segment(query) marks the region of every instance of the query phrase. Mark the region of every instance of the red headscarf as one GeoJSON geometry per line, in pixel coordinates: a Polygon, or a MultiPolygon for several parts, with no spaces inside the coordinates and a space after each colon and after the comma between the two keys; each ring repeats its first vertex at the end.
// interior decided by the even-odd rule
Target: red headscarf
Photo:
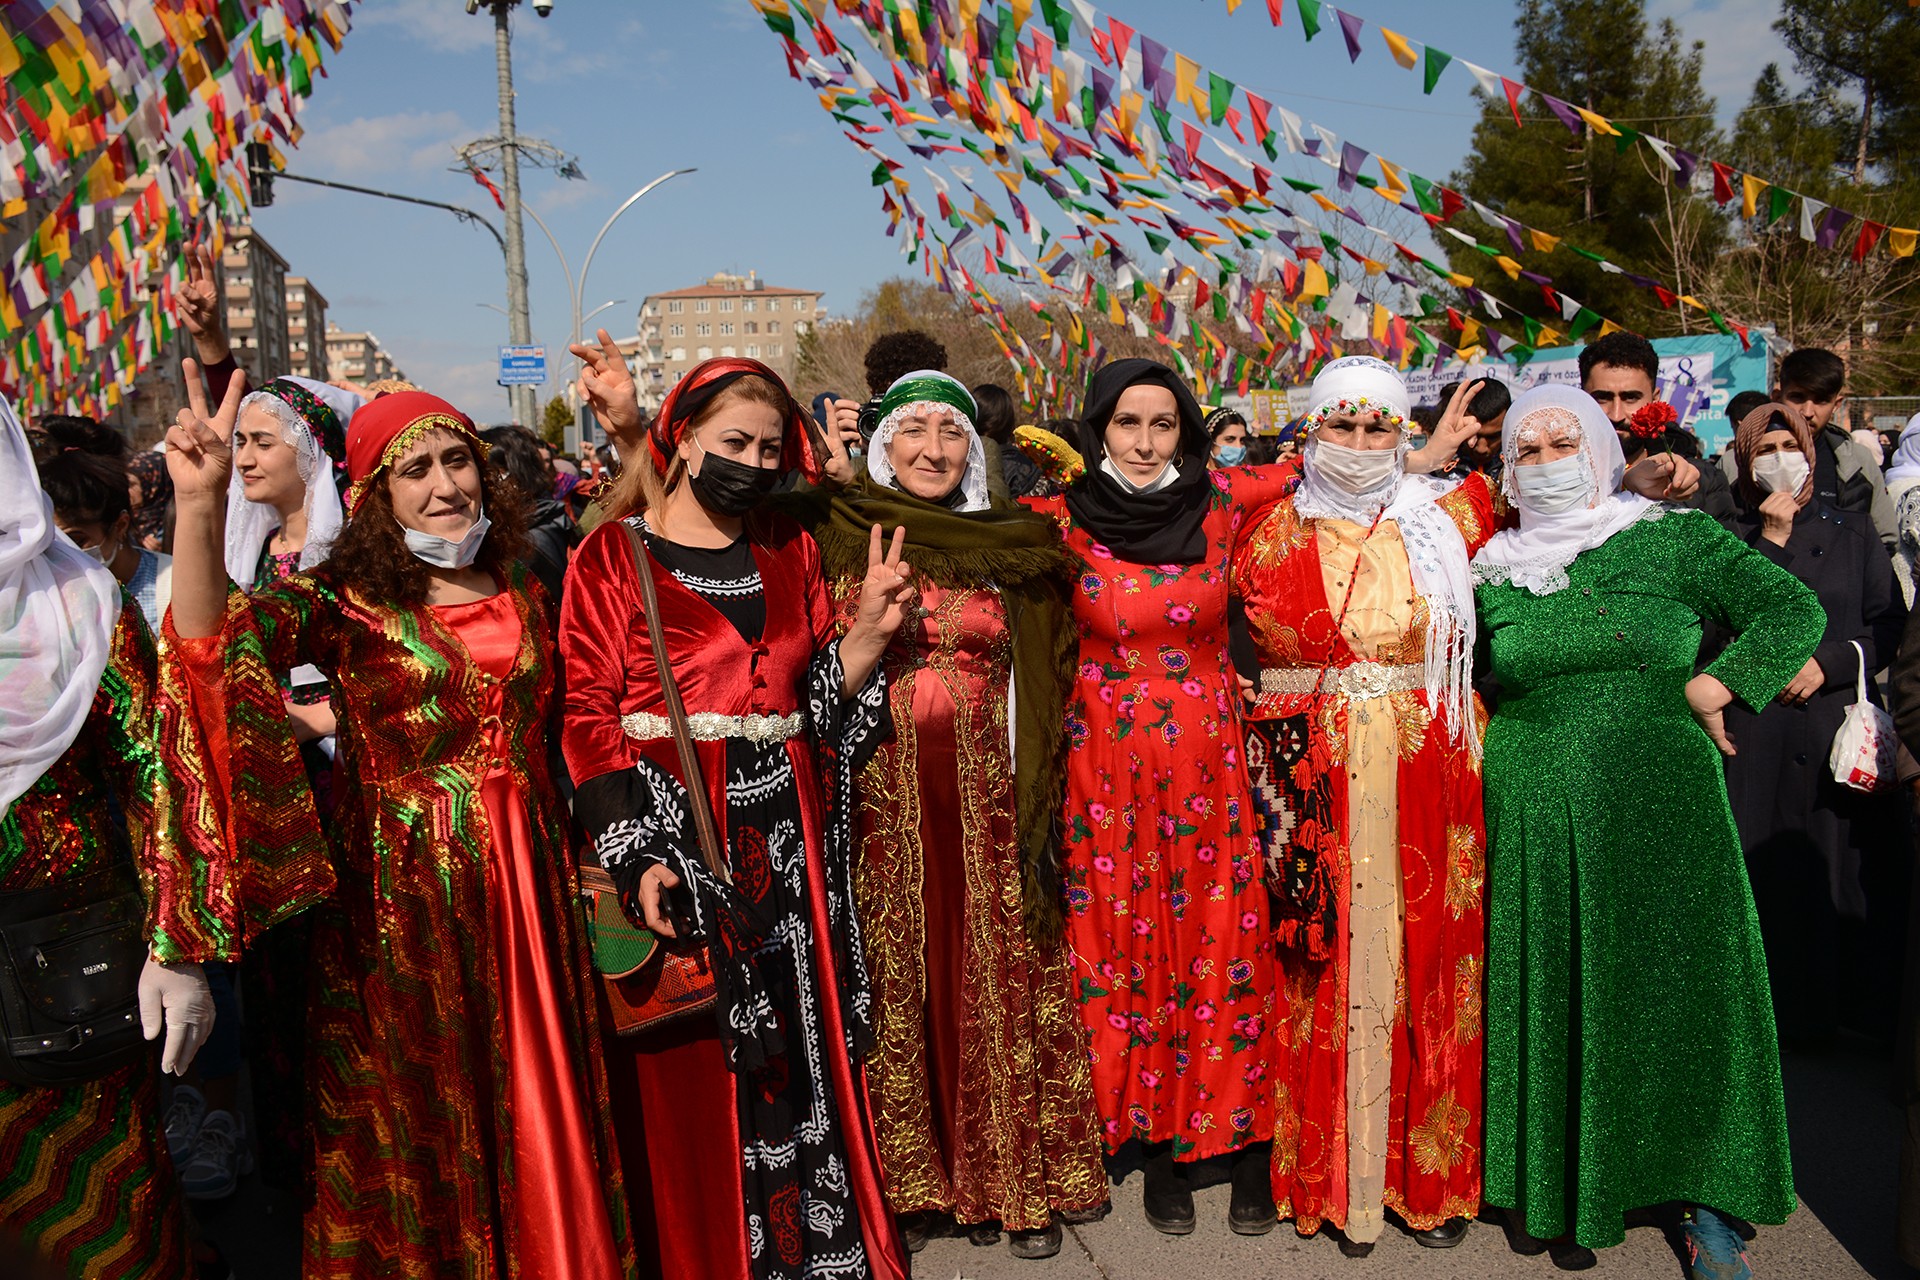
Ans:
{"type": "Polygon", "coordinates": [[[472,421],[446,400],[423,391],[413,390],[380,395],[353,414],[345,441],[350,488],[347,505],[350,514],[379,475],[423,434],[438,427],[462,433],[478,445],[480,441],[472,421]]]}
{"type": "Polygon", "coordinates": [[[824,447],[815,434],[815,424],[777,373],[757,360],[727,357],[707,360],[689,371],[669,393],[649,427],[648,442],[655,469],[664,479],[690,422],[716,395],[742,376],[757,375],[779,389],[786,399],[786,421],[782,439],[782,466],[799,466],[809,481],[820,479],[824,447]]]}

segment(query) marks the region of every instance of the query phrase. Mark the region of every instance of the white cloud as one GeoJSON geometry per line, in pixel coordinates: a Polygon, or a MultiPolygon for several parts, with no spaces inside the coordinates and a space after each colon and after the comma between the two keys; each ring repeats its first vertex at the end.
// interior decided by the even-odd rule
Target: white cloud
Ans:
{"type": "Polygon", "coordinates": [[[490,14],[469,15],[453,0],[387,0],[383,4],[360,7],[353,16],[356,29],[387,27],[439,51],[453,53],[469,52],[491,46],[494,38],[494,26],[490,14]]]}
{"type": "Polygon", "coordinates": [[[1771,25],[1779,15],[1779,0],[1652,0],[1647,9],[1650,23],[1669,16],[1675,19],[1688,39],[1705,43],[1703,86],[1716,98],[1720,119],[1728,124],[1747,103],[1755,82],[1768,62],[1777,63],[1790,86],[1797,88],[1803,83],[1793,70],[1791,54],[1771,25]]]}
{"type": "Polygon", "coordinates": [[[302,139],[297,151],[299,167],[320,176],[349,181],[372,174],[426,173],[446,170],[454,161],[452,146],[485,131],[465,122],[458,113],[409,111],[311,127],[302,139]]]}

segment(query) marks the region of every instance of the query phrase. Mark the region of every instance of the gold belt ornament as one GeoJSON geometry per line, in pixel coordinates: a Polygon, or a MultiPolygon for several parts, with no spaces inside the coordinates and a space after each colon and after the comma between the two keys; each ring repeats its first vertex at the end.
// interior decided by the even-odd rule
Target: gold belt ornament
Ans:
{"type": "Polygon", "coordinates": [[[1339,696],[1352,703],[1384,697],[1392,693],[1425,689],[1425,667],[1419,664],[1393,665],[1364,661],[1338,668],[1319,669],[1299,667],[1262,669],[1258,688],[1261,694],[1318,694],[1339,696]]]}

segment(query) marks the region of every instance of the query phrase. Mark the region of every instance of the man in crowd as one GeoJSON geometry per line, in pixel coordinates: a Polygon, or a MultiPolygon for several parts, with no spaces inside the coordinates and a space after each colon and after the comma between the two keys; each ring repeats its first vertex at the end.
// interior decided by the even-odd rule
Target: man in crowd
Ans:
{"type": "MultiPolygon", "coordinates": [[[[1647,457],[1648,440],[1635,435],[1629,426],[1635,413],[1655,400],[1660,358],[1647,339],[1617,331],[1586,345],[1578,360],[1582,390],[1595,399],[1615,429],[1629,468],[1647,457]]],[[[1711,467],[1699,467],[1699,487],[1683,504],[1706,512],[1731,530],[1737,511],[1728,478],[1711,467]]]]}

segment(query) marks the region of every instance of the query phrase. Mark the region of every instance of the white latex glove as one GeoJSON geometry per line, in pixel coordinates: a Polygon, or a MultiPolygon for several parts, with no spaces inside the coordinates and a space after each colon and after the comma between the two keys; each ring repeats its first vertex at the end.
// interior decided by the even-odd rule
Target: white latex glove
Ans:
{"type": "Polygon", "coordinates": [[[148,1041],[158,1038],[164,1028],[166,1036],[162,1059],[162,1072],[183,1075],[210,1033],[216,1015],[209,984],[200,963],[163,965],[148,956],[138,981],[137,990],[143,1034],[148,1041]]]}

